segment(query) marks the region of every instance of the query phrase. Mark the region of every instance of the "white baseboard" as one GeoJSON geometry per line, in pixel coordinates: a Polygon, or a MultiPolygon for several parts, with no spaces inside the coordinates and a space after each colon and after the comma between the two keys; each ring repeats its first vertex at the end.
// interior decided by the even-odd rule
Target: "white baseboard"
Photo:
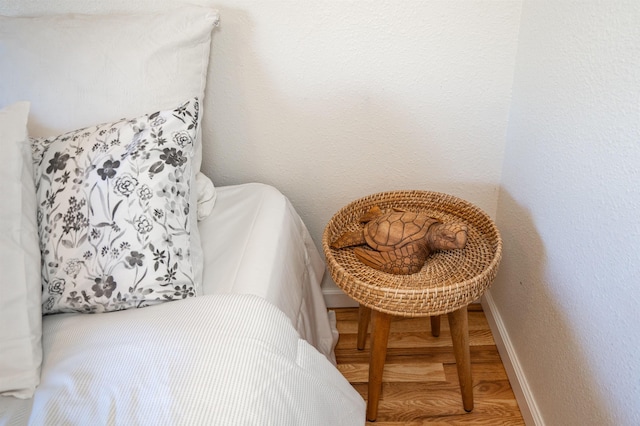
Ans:
{"type": "Polygon", "coordinates": [[[358,306],[358,303],[345,294],[343,291],[336,287],[331,288],[322,288],[322,292],[324,297],[325,302],[328,308],[356,307],[358,306]]]}
{"type": "Polygon", "coordinates": [[[484,312],[492,332],[497,347],[524,420],[526,425],[539,426],[544,426],[544,422],[538,408],[521,366],[502,319],[489,290],[482,296],[482,304],[484,312]]]}

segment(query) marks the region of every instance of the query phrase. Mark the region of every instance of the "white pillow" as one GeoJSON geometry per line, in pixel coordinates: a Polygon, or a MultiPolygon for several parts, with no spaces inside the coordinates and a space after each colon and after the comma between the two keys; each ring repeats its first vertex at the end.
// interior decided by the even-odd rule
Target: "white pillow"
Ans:
{"type": "MultiPolygon", "coordinates": [[[[202,101],[204,96],[212,30],[218,21],[217,11],[209,7],[182,5],[178,9],[144,14],[68,15],[29,17],[0,17],[0,106],[27,98],[31,103],[31,115],[29,121],[29,134],[33,137],[45,137],[59,134],[99,123],[111,122],[124,117],[136,117],[151,111],[169,109],[189,98],[197,97],[202,101]]],[[[198,231],[194,229],[191,248],[198,286],[202,278],[202,256],[198,231]]],[[[195,146],[192,182],[200,169],[202,149],[199,131],[195,146]]],[[[197,208],[192,209],[193,223],[197,220],[197,208]]],[[[197,202],[197,191],[192,191],[193,203],[197,202]]]]}
{"type": "Polygon", "coordinates": [[[30,104],[21,102],[0,110],[0,143],[2,147],[3,164],[0,168],[0,201],[0,287],[0,394],[26,398],[31,397],[39,381],[42,356],[41,337],[41,303],[40,258],[36,222],[36,198],[32,172],[31,153],[27,139],[27,118],[30,104]]]}
{"type": "Polygon", "coordinates": [[[193,152],[199,120],[199,101],[195,98],[172,109],[77,130],[52,138],[31,139],[32,144],[38,211],[37,217],[43,263],[42,272],[43,313],[74,312],[102,312],[143,307],[167,301],[195,296],[195,279],[191,259],[191,233],[197,226],[190,213],[198,207],[190,202],[193,152]]]}

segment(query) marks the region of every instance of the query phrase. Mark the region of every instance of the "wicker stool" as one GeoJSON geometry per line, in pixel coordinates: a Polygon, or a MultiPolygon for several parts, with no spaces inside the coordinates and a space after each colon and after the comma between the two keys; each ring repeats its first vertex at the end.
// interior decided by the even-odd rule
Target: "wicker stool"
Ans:
{"type": "Polygon", "coordinates": [[[469,412],[473,409],[473,398],[467,316],[467,305],[481,296],[494,280],[501,257],[502,242],[499,232],[490,217],[476,206],[464,200],[442,193],[423,191],[396,191],[374,194],[357,200],[340,209],[328,223],[323,234],[322,244],[330,274],[339,287],[360,304],[357,347],[363,350],[370,316],[372,319],[372,341],[370,357],[367,412],[367,420],[376,420],[387,348],[391,316],[416,317],[431,316],[432,334],[439,335],[439,315],[448,314],[464,409],[469,412]],[[356,230],[362,227],[358,219],[376,204],[384,211],[394,207],[426,213],[442,222],[464,221],[468,226],[467,243],[464,249],[438,252],[432,254],[420,272],[410,275],[395,275],[381,272],[366,266],[357,259],[350,248],[335,250],[328,245],[344,232],[356,230]]]}

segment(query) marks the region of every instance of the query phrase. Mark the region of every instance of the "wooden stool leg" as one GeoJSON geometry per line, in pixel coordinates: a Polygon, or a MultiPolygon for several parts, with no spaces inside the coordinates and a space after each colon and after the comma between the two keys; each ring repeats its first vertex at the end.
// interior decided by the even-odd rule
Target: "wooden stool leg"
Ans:
{"type": "Polygon", "coordinates": [[[430,317],[431,325],[431,332],[433,337],[439,337],[440,333],[440,322],[441,318],[438,314],[438,316],[432,316],[430,317]]]}
{"type": "Polygon", "coordinates": [[[451,331],[453,346],[463,403],[464,411],[471,412],[474,406],[473,397],[473,386],[471,372],[471,365],[469,343],[468,323],[467,306],[448,314],[448,318],[451,331]]]}
{"type": "Polygon", "coordinates": [[[371,315],[371,309],[363,305],[359,305],[358,316],[358,324],[357,347],[358,350],[363,350],[365,346],[367,333],[371,315]]]}
{"type": "Polygon", "coordinates": [[[381,393],[383,372],[386,356],[391,317],[390,315],[374,310],[373,315],[372,344],[370,356],[367,408],[367,419],[370,421],[375,421],[377,417],[379,397],[381,393]]]}

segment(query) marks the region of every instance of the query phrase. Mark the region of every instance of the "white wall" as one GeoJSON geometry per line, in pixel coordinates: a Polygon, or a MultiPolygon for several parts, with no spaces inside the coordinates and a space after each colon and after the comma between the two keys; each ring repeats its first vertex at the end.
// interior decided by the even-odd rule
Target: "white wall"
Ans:
{"type": "MultiPolygon", "coordinates": [[[[448,192],[473,201],[494,215],[497,200],[516,50],[521,1],[329,1],[307,2],[244,0],[222,0],[216,3],[221,12],[221,25],[214,37],[210,88],[214,103],[204,124],[211,137],[209,146],[205,146],[203,169],[219,185],[256,181],[273,184],[288,196],[304,220],[319,248],[325,224],[339,208],[356,198],[380,191],[398,189],[421,189],[448,192]]],[[[325,278],[325,287],[333,285],[325,278]]]]}
{"type": "MultiPolygon", "coordinates": [[[[469,200],[495,215],[503,154],[522,0],[373,0],[353,1],[175,0],[179,2],[213,3],[221,12],[221,24],[213,37],[212,60],[205,103],[203,171],[219,186],[254,181],[273,184],[289,197],[305,222],[319,248],[325,224],[338,209],[354,199],[379,191],[399,189],[421,189],[447,192],[469,200]]],[[[170,0],[58,0],[2,0],[0,13],[11,14],[57,13],[63,11],[93,13],[97,10],[131,10],[163,8],[170,0]]],[[[323,287],[335,289],[327,274],[323,287]]]]}
{"type": "Polygon", "coordinates": [[[504,255],[501,270],[491,292],[544,422],[549,425],[640,425],[640,313],[640,62],[640,1],[589,2],[525,0],[523,10],[513,96],[497,218],[504,240],[504,255]]]}

